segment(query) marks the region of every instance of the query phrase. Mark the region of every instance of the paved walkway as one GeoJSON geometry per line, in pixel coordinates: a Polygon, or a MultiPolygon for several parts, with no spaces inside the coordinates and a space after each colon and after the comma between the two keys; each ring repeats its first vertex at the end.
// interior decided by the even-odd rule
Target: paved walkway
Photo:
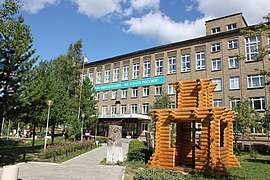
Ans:
{"type": "MultiPolygon", "coordinates": [[[[122,178],[124,167],[115,165],[115,166],[104,165],[100,165],[100,163],[106,156],[107,146],[105,144],[100,147],[70,160],[65,162],[61,164],[51,163],[41,163],[33,162],[23,163],[17,164],[20,166],[19,173],[19,179],[26,180],[121,180],[122,178]]],[[[124,139],[122,141],[124,156],[126,155],[128,148],[128,142],[130,141],[124,139]]],[[[2,167],[0,170],[0,178],[2,173],[2,167]]]]}

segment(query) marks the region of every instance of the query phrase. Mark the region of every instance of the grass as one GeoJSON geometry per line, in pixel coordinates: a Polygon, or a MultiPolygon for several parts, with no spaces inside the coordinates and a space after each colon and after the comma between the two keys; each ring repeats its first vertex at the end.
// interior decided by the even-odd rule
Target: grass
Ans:
{"type": "MultiPolygon", "coordinates": [[[[228,169],[228,176],[219,177],[218,179],[222,179],[243,180],[255,180],[253,179],[259,180],[270,179],[270,155],[266,155],[256,154],[254,157],[254,154],[250,155],[250,153],[245,152],[238,155],[237,157],[241,165],[240,168],[233,167],[228,169]]],[[[125,176],[125,180],[132,180],[135,176],[135,179],[149,179],[147,180],[154,179],[165,179],[162,177],[168,177],[172,175],[178,179],[186,179],[201,180],[212,179],[209,177],[207,177],[200,173],[191,174],[185,175],[180,173],[176,174],[172,171],[168,171],[163,169],[151,168],[145,168],[148,166],[141,162],[125,162],[126,167],[125,176]]]]}

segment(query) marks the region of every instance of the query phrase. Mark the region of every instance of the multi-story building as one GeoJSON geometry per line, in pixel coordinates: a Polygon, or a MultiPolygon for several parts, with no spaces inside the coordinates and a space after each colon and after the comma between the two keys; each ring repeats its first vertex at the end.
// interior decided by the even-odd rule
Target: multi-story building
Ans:
{"type": "Polygon", "coordinates": [[[241,13],[231,15],[207,21],[206,22],[206,36],[142,50],[106,59],[89,63],[86,66],[86,73],[96,87],[99,113],[99,133],[103,132],[106,136],[106,128],[108,124],[119,124],[123,126],[123,136],[139,137],[143,132],[148,130],[148,124],[150,117],[148,116],[149,110],[154,101],[156,96],[166,93],[170,96],[171,100],[170,107],[175,108],[175,92],[173,86],[169,84],[176,81],[204,78],[212,78],[212,81],[217,84],[214,94],[214,106],[224,106],[232,108],[241,100],[246,99],[250,100],[253,108],[257,111],[264,112],[266,106],[266,102],[269,101],[269,91],[265,86],[265,77],[259,73],[258,69],[269,69],[270,65],[269,57],[265,57],[263,61],[256,61],[257,49],[261,46],[268,45],[270,41],[267,37],[263,37],[256,36],[248,37],[241,33],[241,29],[253,28],[255,26],[248,26],[244,18],[241,13]],[[246,56],[245,60],[239,60],[239,56],[246,56]]]}

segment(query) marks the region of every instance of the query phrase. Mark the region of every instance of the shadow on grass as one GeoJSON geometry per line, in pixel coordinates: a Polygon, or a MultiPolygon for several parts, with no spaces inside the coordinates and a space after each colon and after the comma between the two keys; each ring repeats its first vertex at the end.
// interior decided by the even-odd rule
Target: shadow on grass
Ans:
{"type": "Polygon", "coordinates": [[[266,164],[270,164],[270,160],[256,159],[247,159],[246,161],[250,162],[259,163],[266,164]]]}

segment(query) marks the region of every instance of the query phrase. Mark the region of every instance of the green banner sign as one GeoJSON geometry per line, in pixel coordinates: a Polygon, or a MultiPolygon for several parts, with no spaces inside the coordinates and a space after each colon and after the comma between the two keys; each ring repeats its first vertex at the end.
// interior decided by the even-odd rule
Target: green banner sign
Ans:
{"type": "Polygon", "coordinates": [[[117,89],[121,89],[133,87],[147,86],[151,85],[164,84],[166,80],[165,81],[165,76],[159,76],[157,77],[151,78],[147,78],[138,80],[134,80],[122,82],[113,83],[109,84],[105,84],[99,85],[94,86],[95,90],[98,91],[103,91],[117,89]]]}

